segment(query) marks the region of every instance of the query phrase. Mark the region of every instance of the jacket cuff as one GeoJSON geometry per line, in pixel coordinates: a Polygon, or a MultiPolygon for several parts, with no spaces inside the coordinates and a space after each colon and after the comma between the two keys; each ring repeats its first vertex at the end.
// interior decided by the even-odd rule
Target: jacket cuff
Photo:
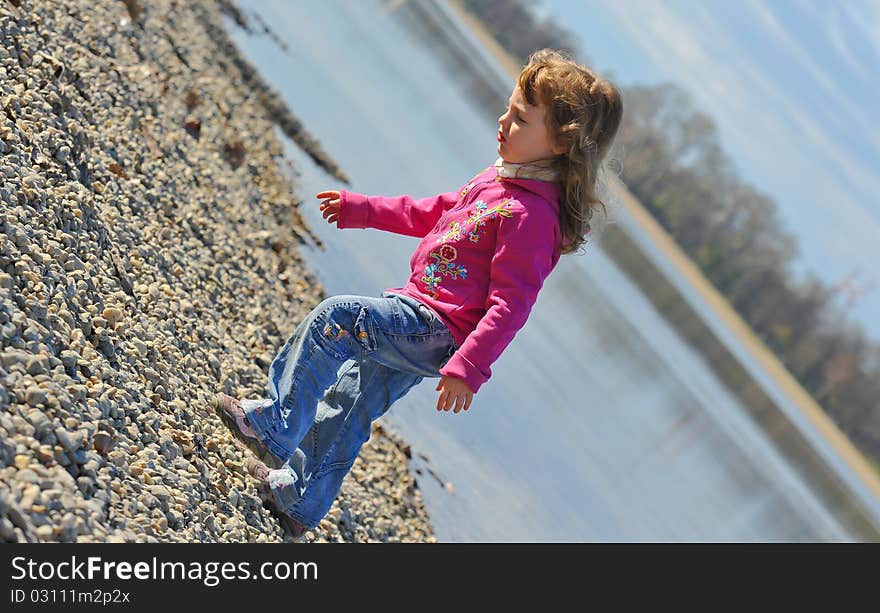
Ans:
{"type": "Polygon", "coordinates": [[[476,366],[459,352],[456,352],[439,371],[441,375],[458,378],[464,381],[475,395],[483,383],[487,381],[492,373],[485,374],[476,366]]]}
{"type": "Polygon", "coordinates": [[[368,228],[368,196],[344,190],[340,190],[340,207],[337,219],[337,228],[342,229],[352,228],[357,229],[368,228]]]}

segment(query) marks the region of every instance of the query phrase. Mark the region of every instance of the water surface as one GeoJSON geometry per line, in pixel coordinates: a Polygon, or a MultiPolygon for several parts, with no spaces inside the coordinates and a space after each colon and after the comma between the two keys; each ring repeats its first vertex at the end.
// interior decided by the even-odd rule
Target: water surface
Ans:
{"type": "MultiPolygon", "coordinates": [[[[384,420],[413,446],[416,476],[440,541],[791,541],[852,539],[747,417],[746,411],[595,244],[582,256],[565,256],[546,283],[527,323],[492,368],[493,376],[475,397],[468,413],[435,412],[437,379],[427,379],[391,408],[384,420]]],[[[427,196],[455,189],[496,159],[495,126],[485,109],[474,103],[473,81],[435,50],[423,32],[413,27],[407,3],[390,12],[378,1],[349,2],[261,1],[238,1],[246,12],[256,11],[290,47],[287,55],[265,36],[251,37],[228,23],[238,45],[352,179],[352,190],[370,194],[427,196]]],[[[376,296],[385,288],[403,285],[409,275],[408,260],[418,240],[374,230],[339,230],[322,220],[314,193],[344,187],[317,168],[294,144],[287,142],[288,155],[297,162],[304,216],[326,244],[326,250],[304,247],[305,259],[331,294],[349,293],[376,296]]]]}

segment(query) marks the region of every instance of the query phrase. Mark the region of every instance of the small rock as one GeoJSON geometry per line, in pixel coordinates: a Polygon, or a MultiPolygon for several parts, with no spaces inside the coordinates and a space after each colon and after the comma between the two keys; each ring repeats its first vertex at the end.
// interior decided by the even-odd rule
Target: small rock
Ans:
{"type": "Polygon", "coordinates": [[[124,465],[127,459],[127,454],[120,450],[116,450],[110,452],[107,457],[114,464],[120,467],[124,465]]]}
{"type": "Polygon", "coordinates": [[[29,357],[26,366],[26,371],[30,374],[35,376],[37,375],[46,373],[46,367],[44,360],[41,356],[34,355],[29,357]]]}
{"type": "Polygon", "coordinates": [[[74,351],[70,350],[65,350],[61,352],[60,358],[62,363],[66,370],[71,370],[75,368],[77,364],[79,358],[79,354],[74,351]]]}
{"type": "MultiPolygon", "coordinates": [[[[13,349],[7,349],[4,353],[0,354],[0,363],[8,369],[15,364],[19,363],[26,364],[29,357],[28,353],[24,351],[13,349]]],[[[13,327],[13,333],[15,331],[13,327]]]]}
{"type": "Polygon", "coordinates": [[[102,312],[102,317],[108,322],[111,327],[120,321],[123,317],[123,312],[119,308],[113,307],[107,307],[102,312]]]}
{"type": "Polygon", "coordinates": [[[78,488],[84,495],[89,496],[93,494],[95,490],[95,484],[94,480],[90,477],[86,476],[81,476],[76,479],[76,483],[78,488]]]}
{"type": "Polygon", "coordinates": [[[163,517],[152,521],[151,526],[155,532],[159,533],[163,533],[167,530],[168,526],[168,522],[167,518],[163,516],[163,517]]]}
{"type": "Polygon", "coordinates": [[[171,492],[166,486],[162,485],[153,485],[148,488],[149,492],[154,496],[163,502],[167,502],[172,496],[171,492]]]}
{"type": "Polygon", "coordinates": [[[7,542],[15,540],[15,532],[13,523],[6,517],[2,517],[0,520],[0,538],[7,542]]]}
{"type": "Polygon", "coordinates": [[[33,407],[46,403],[47,395],[46,391],[38,387],[28,387],[25,393],[25,399],[27,404],[33,407]]]}
{"type": "Polygon", "coordinates": [[[37,409],[28,411],[26,416],[27,420],[34,426],[36,438],[41,438],[46,434],[51,431],[52,426],[52,422],[44,412],[37,409]]]}
{"type": "Polygon", "coordinates": [[[54,452],[53,448],[48,445],[41,445],[37,451],[37,455],[40,461],[44,463],[49,463],[54,461],[54,452]]]}
{"type": "Polygon", "coordinates": [[[71,452],[77,450],[81,443],[81,439],[77,436],[71,435],[65,428],[59,427],[54,430],[58,442],[66,452],[71,452]]]}
{"type": "Polygon", "coordinates": [[[54,448],[54,459],[59,465],[64,466],[68,466],[72,463],[59,445],[54,448]]]}
{"type": "Polygon", "coordinates": [[[105,432],[97,432],[94,436],[93,447],[100,453],[105,455],[111,451],[115,445],[115,441],[112,436],[105,432]]]}

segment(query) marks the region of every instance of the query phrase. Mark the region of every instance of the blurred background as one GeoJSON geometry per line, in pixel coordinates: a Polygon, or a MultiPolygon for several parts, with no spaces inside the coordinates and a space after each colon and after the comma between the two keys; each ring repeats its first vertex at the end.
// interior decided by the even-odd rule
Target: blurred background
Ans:
{"type": "Polygon", "coordinates": [[[289,140],[286,144],[307,219],[323,244],[303,247],[307,260],[330,294],[377,295],[405,283],[417,239],[370,230],[338,230],[322,220],[314,193],[343,187],[362,193],[422,197],[456,189],[497,158],[495,132],[516,75],[531,51],[544,47],[562,48],[621,88],[625,120],[603,174],[600,194],[608,207],[582,254],[562,257],[528,319],[465,414],[436,413],[435,380],[426,380],[395,405],[384,420],[413,446],[412,465],[440,541],[880,541],[880,296],[876,266],[880,248],[878,86],[872,74],[880,56],[880,3],[539,0],[240,0],[225,2],[228,29],[242,50],[352,180],[348,187],[327,176],[289,140]]]}

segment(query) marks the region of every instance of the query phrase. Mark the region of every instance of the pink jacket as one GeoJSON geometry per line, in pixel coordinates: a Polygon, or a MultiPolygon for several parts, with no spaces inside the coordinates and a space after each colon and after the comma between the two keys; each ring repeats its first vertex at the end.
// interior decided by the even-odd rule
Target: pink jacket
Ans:
{"type": "Polygon", "coordinates": [[[459,348],[440,370],[442,375],[460,378],[476,393],[491,376],[491,366],[525,323],[544,281],[556,265],[560,257],[561,235],[558,218],[559,189],[555,183],[530,179],[501,178],[492,165],[476,176],[459,190],[419,200],[406,196],[393,197],[369,196],[341,190],[337,228],[372,228],[423,238],[410,260],[411,275],[405,286],[385,291],[412,297],[433,310],[449,329],[459,348]]]}

